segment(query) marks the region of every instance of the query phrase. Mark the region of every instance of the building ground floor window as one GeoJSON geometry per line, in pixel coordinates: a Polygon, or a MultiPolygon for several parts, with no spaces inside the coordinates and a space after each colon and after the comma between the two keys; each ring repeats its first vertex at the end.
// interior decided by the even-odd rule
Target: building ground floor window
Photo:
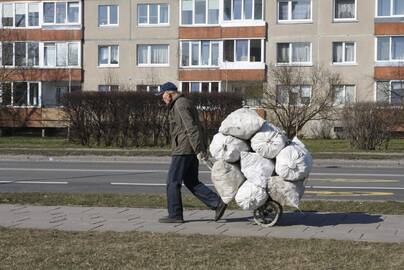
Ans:
{"type": "Polygon", "coordinates": [[[376,90],[375,101],[378,102],[385,102],[394,105],[404,104],[404,81],[396,80],[392,80],[394,81],[377,81],[376,84],[376,90]]]}
{"type": "Polygon", "coordinates": [[[19,107],[60,107],[62,104],[62,98],[65,93],[76,91],[81,89],[81,82],[51,82],[29,81],[14,81],[12,82],[4,82],[0,83],[0,104],[4,106],[19,107]]]}

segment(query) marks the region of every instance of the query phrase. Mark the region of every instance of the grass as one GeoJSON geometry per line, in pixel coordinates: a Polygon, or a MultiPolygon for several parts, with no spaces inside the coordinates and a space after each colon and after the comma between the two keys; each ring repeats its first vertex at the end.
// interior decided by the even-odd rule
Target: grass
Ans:
{"type": "MultiPolygon", "coordinates": [[[[57,193],[0,193],[0,204],[20,204],[43,205],[69,205],[82,206],[115,207],[166,208],[166,197],[159,195],[134,195],[96,194],[79,194],[57,193]]],[[[305,211],[332,212],[362,212],[372,214],[381,214],[404,215],[404,202],[396,202],[392,201],[382,202],[378,202],[338,201],[303,201],[300,206],[300,210],[305,211]]],[[[183,203],[185,208],[190,209],[207,209],[202,203],[193,196],[183,196],[183,203]]],[[[240,209],[236,204],[232,203],[229,206],[230,209],[240,209]]],[[[287,212],[295,210],[287,208],[287,212]]]]}
{"type": "Polygon", "coordinates": [[[391,243],[375,243],[313,239],[309,240],[244,237],[210,236],[194,235],[188,236],[172,234],[165,234],[138,232],[117,233],[113,232],[68,232],[45,230],[17,229],[10,229],[0,228],[0,268],[4,270],[29,269],[162,269],[320,269],[353,269],[357,270],[378,269],[404,269],[404,245],[391,243]]]}

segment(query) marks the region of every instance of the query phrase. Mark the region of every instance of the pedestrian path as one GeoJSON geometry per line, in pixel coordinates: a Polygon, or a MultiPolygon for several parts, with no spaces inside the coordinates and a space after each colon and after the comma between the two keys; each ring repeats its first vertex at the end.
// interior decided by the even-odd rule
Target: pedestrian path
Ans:
{"type": "Polygon", "coordinates": [[[141,231],[165,233],[194,234],[217,235],[274,237],[308,239],[313,238],[379,242],[395,242],[404,243],[404,216],[390,215],[379,215],[360,213],[330,213],[318,212],[284,213],[278,225],[274,227],[264,228],[254,224],[252,220],[251,212],[236,210],[227,210],[222,220],[218,222],[212,221],[214,212],[206,210],[189,210],[184,213],[185,224],[159,224],[157,219],[167,214],[165,209],[136,208],[95,207],[49,206],[40,206],[1,204],[0,209],[0,227],[17,228],[52,229],[71,231],[141,231]]]}

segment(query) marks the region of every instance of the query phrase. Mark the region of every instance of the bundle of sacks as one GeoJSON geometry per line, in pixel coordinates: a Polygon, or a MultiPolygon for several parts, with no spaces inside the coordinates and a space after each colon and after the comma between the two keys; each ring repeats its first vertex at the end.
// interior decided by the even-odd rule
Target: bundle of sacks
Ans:
{"type": "Polygon", "coordinates": [[[218,133],[214,136],[209,148],[211,155],[217,160],[212,167],[212,181],[223,201],[227,204],[234,198],[237,204],[244,210],[254,210],[263,205],[268,200],[268,195],[283,206],[287,205],[297,208],[305,188],[304,181],[308,176],[312,167],[312,157],[302,142],[296,137],[291,141],[277,128],[260,117],[254,110],[243,108],[233,112],[222,122],[218,133]]]}

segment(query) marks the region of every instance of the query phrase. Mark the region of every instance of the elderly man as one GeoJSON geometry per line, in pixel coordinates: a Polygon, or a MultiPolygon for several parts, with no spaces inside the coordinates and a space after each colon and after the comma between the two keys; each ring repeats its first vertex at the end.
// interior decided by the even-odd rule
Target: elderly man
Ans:
{"type": "Polygon", "coordinates": [[[159,219],[160,223],[183,223],[183,210],[181,194],[182,181],[188,189],[200,200],[207,206],[215,211],[215,222],[222,217],[227,206],[216,193],[211,190],[198,179],[199,160],[207,160],[208,158],[206,142],[204,142],[202,128],[199,119],[198,112],[192,101],[181,94],[177,92],[177,88],[171,81],[161,85],[159,93],[169,109],[169,115],[172,153],[172,158],[167,180],[167,196],[168,216],[159,219]]]}

